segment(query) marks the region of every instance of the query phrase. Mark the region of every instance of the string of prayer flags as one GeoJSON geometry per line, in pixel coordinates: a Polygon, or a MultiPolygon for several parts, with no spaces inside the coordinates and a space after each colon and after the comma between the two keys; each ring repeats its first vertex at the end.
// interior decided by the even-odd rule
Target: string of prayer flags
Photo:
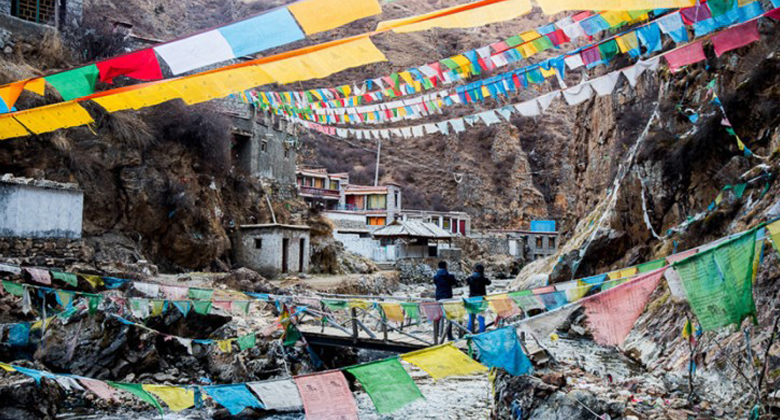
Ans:
{"type": "Polygon", "coordinates": [[[483,1],[465,5],[456,6],[413,17],[381,22],[376,29],[380,30],[391,28],[398,33],[416,32],[434,28],[450,29],[455,28],[470,28],[513,19],[526,14],[532,10],[532,6],[529,0],[497,0],[499,1],[487,2],[483,1]]]}
{"type": "Polygon", "coordinates": [[[303,409],[303,403],[296,385],[294,381],[290,379],[283,379],[283,380],[249,383],[247,385],[260,399],[266,410],[290,411],[303,409]]]}
{"type": "Polygon", "coordinates": [[[491,295],[486,297],[487,300],[492,311],[497,314],[500,319],[507,319],[517,315],[520,313],[518,306],[509,298],[508,294],[502,294],[500,295],[491,295]]]}
{"type": "Polygon", "coordinates": [[[772,223],[767,225],[766,228],[768,231],[771,238],[774,249],[778,252],[780,256],[780,221],[776,221],[772,223]]]}
{"type": "Polygon", "coordinates": [[[584,309],[587,316],[587,322],[591,330],[595,342],[604,345],[621,345],[630,332],[639,316],[644,310],[651,296],[663,276],[665,269],[661,268],[643,275],[635,279],[598,294],[582,299],[580,303],[584,309]]]}
{"type": "Polygon", "coordinates": [[[344,310],[349,308],[348,303],[348,301],[344,300],[343,300],[322,299],[322,303],[328,308],[333,311],[340,310],[344,310]]]}
{"type": "Polygon", "coordinates": [[[392,321],[402,323],[404,320],[404,314],[401,305],[396,303],[381,303],[380,306],[386,319],[392,321]]]}
{"type": "Polygon", "coordinates": [[[336,418],[346,420],[359,420],[357,407],[344,375],[341,371],[333,371],[324,373],[300,376],[295,376],[294,380],[299,392],[303,404],[307,419],[325,419],[336,418]]]}
{"type": "Polygon", "coordinates": [[[580,308],[580,304],[570,304],[552,311],[521,320],[517,325],[526,332],[541,340],[549,338],[554,331],[571,316],[573,312],[580,308]]]}
{"type": "Polygon", "coordinates": [[[450,376],[465,376],[480,372],[487,371],[486,367],[475,361],[456,348],[453,343],[449,343],[432,347],[401,355],[401,359],[420,368],[430,375],[433,379],[437,380],[450,376]]]}
{"type": "Polygon", "coordinates": [[[614,271],[607,274],[609,279],[613,280],[630,277],[635,275],[639,272],[637,267],[630,267],[625,269],[614,271]]]}
{"type": "Polygon", "coordinates": [[[127,383],[123,383],[108,381],[111,386],[120,390],[125,391],[135,396],[141,400],[151,405],[157,409],[162,415],[163,412],[163,408],[157,400],[151,394],[144,390],[142,384],[127,383]]]}
{"type": "Polygon", "coordinates": [[[303,0],[291,4],[287,7],[294,16],[307,35],[321,32],[338,27],[356,20],[383,13],[377,0],[303,0]]]}
{"type": "Polygon", "coordinates": [[[103,280],[101,276],[93,275],[79,274],[77,275],[86,281],[86,282],[90,284],[93,289],[94,289],[104,284],[103,280]]]}
{"type": "Polygon", "coordinates": [[[348,368],[344,370],[355,376],[371,399],[379,413],[383,414],[395,411],[419,399],[424,398],[419,389],[396,357],[384,360],[348,368]]]}
{"type": "Polygon", "coordinates": [[[231,415],[235,416],[239,414],[247,408],[252,408],[263,409],[263,405],[259,401],[244,384],[232,384],[230,385],[224,385],[204,386],[203,389],[214,401],[228,410],[231,415]]]}
{"type": "MultiPolygon", "coordinates": [[[[210,300],[212,297],[214,291],[210,289],[189,288],[188,293],[189,298],[193,300],[210,300]]],[[[135,283],[134,285],[134,286],[138,283],[135,283]]]]}
{"type": "Polygon", "coordinates": [[[53,279],[59,280],[64,282],[74,287],[78,287],[78,279],[75,274],[56,271],[52,271],[51,274],[53,279]]]}
{"type": "Polygon", "coordinates": [[[193,407],[195,404],[195,395],[194,391],[186,388],[176,386],[143,384],[142,387],[143,390],[156,396],[166,404],[171,411],[181,411],[193,407]]]}
{"type": "Polygon", "coordinates": [[[637,267],[637,273],[641,274],[656,270],[665,266],[668,265],[665,259],[661,258],[656,260],[640,264],[637,267]]]}
{"type": "Polygon", "coordinates": [[[753,20],[746,23],[727,29],[712,36],[711,38],[716,54],[718,57],[731,50],[745,46],[760,39],[757,20],[753,20]]]}
{"type": "Polygon", "coordinates": [[[162,79],[163,75],[155,52],[151,49],[144,49],[128,54],[109,59],[96,63],[100,80],[107,83],[113,83],[113,79],[120,75],[139,80],[149,81],[162,79]]]}
{"type": "Polygon", "coordinates": [[[401,305],[406,315],[410,318],[418,321],[421,319],[420,314],[419,308],[419,304],[415,302],[402,302],[401,305]]]}
{"type": "Polygon", "coordinates": [[[669,65],[670,69],[673,73],[678,71],[681,67],[699,62],[705,60],[706,58],[703,48],[703,42],[698,41],[673,50],[663,55],[669,65]]]}
{"type": "Polygon", "coordinates": [[[738,236],[728,240],[712,248],[700,252],[673,265],[679,274],[690,305],[704,331],[709,331],[732,324],[740,325],[746,317],[756,317],[756,309],[753,297],[753,284],[754,258],[756,246],[757,229],[754,228],[738,236]]]}
{"type": "Polygon", "coordinates": [[[547,0],[538,2],[545,14],[554,14],[568,10],[608,10],[621,11],[667,9],[686,7],[691,6],[695,3],[694,0],[594,0],[547,0]]]}
{"type": "Polygon", "coordinates": [[[449,320],[457,321],[461,321],[465,318],[466,314],[464,305],[462,301],[458,301],[456,302],[446,302],[441,304],[446,318],[449,320]]]}
{"type": "Polygon", "coordinates": [[[537,296],[533,294],[532,290],[522,290],[524,291],[512,292],[508,293],[509,297],[514,300],[518,307],[520,307],[523,311],[527,313],[532,310],[543,310],[545,309],[544,305],[537,296]]]}
{"type": "Polygon", "coordinates": [[[488,303],[483,297],[479,296],[478,297],[464,298],[464,305],[465,309],[468,314],[480,314],[485,312],[488,306],[488,303]]]}
{"type": "Polygon", "coordinates": [[[63,102],[14,113],[13,117],[35,134],[40,134],[54,131],[60,128],[66,128],[93,123],[94,121],[89,113],[80,105],[72,101],[70,102],[63,102]]]}
{"type": "Polygon", "coordinates": [[[362,299],[350,299],[348,302],[348,307],[350,308],[365,309],[363,310],[370,308],[371,304],[367,301],[362,299]]]}
{"type": "Polygon", "coordinates": [[[529,373],[533,370],[532,364],[528,358],[523,352],[515,328],[508,326],[490,332],[473,336],[471,339],[478,349],[480,362],[486,366],[492,368],[498,367],[502,368],[512,375],[517,376],[529,373]]]}

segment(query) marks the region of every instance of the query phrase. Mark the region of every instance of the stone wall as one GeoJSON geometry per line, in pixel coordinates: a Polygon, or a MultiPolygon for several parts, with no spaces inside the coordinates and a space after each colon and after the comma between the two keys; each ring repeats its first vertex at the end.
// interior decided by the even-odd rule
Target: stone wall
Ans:
{"type": "Polygon", "coordinates": [[[94,253],[93,249],[87,245],[84,240],[54,239],[10,238],[0,238],[0,262],[18,265],[25,265],[61,267],[67,267],[73,264],[87,262],[91,260],[94,253]]]}
{"type": "Polygon", "coordinates": [[[18,180],[0,181],[0,237],[41,238],[65,238],[76,239],[81,237],[82,229],[83,194],[80,190],[72,188],[39,186],[40,182],[33,182],[26,184],[18,180]]]}

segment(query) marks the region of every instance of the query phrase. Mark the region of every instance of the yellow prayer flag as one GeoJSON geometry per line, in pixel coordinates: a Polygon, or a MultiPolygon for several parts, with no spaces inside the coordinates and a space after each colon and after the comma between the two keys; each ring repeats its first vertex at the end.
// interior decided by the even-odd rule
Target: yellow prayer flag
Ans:
{"type": "Polygon", "coordinates": [[[8,372],[14,372],[17,370],[8,364],[0,362],[0,368],[1,368],[8,372]]]}
{"type": "Polygon", "coordinates": [[[444,29],[478,27],[493,23],[511,20],[528,13],[533,9],[530,0],[505,0],[486,5],[469,8],[464,8],[465,5],[456,6],[412,17],[380,22],[377,29],[381,30],[391,28],[398,33],[416,32],[436,28],[446,28],[444,29]]]}
{"type": "Polygon", "coordinates": [[[577,280],[577,287],[572,288],[565,291],[567,298],[568,302],[574,302],[584,297],[592,287],[592,285],[589,285],[581,280],[577,280]]]}
{"type": "Polygon", "coordinates": [[[10,116],[2,116],[0,119],[0,139],[4,139],[27,136],[31,134],[21,125],[21,124],[10,116]]]}
{"type": "MultiPolygon", "coordinates": [[[[40,329],[43,325],[43,321],[39,320],[31,324],[31,329],[40,329]]],[[[54,319],[55,317],[53,316],[46,319],[46,325],[47,329],[48,327],[54,319]]]]}
{"type": "Polygon", "coordinates": [[[617,37],[616,40],[619,47],[621,53],[626,53],[633,49],[637,49],[639,46],[638,40],[636,32],[632,31],[624,35],[617,37]]]}
{"type": "Polygon", "coordinates": [[[269,74],[274,81],[283,84],[304,80],[322,78],[346,69],[372,63],[386,61],[384,54],[376,47],[368,36],[363,36],[350,41],[300,55],[257,65],[269,74]]]}
{"type": "Polygon", "coordinates": [[[622,11],[649,10],[665,8],[680,8],[693,6],[696,0],[545,0],[538,2],[544,13],[549,15],[569,10],[601,10],[622,11]]]}
{"type": "Polygon", "coordinates": [[[465,307],[462,301],[458,301],[456,302],[450,302],[442,303],[443,310],[445,315],[447,319],[457,321],[464,319],[466,314],[465,307]]]}
{"type": "Polygon", "coordinates": [[[546,78],[551,77],[556,75],[556,71],[554,67],[550,67],[550,69],[548,70],[543,69],[545,68],[540,67],[541,73],[544,78],[546,78]]]}
{"type": "Polygon", "coordinates": [[[482,95],[487,98],[491,96],[490,92],[486,86],[483,86],[481,89],[482,95]]]}
{"type": "Polygon", "coordinates": [[[62,128],[67,128],[92,123],[94,121],[90,115],[84,108],[74,101],[70,101],[41,107],[15,113],[14,117],[21,123],[36,134],[40,134],[50,132],[62,128]]]}
{"type": "Polygon", "coordinates": [[[360,299],[350,299],[348,302],[348,307],[350,308],[367,309],[370,307],[370,303],[364,300],[360,299]]]}
{"type": "Polygon", "coordinates": [[[609,24],[610,28],[612,28],[628,22],[632,20],[631,16],[625,11],[608,11],[601,13],[601,17],[609,24]]]}
{"type": "Polygon", "coordinates": [[[272,77],[258,66],[252,65],[187,77],[171,82],[172,89],[180,93],[182,99],[189,105],[195,104],[218,98],[220,98],[252,88],[268,84],[273,82],[272,77]]]}
{"type": "Polygon", "coordinates": [[[538,52],[538,51],[533,43],[525,43],[523,44],[522,44],[516,48],[524,58],[527,58],[532,56],[538,52]]]}
{"type": "Polygon", "coordinates": [[[38,78],[26,82],[24,89],[42,96],[45,94],[46,83],[44,78],[38,78]]]}
{"type": "Polygon", "coordinates": [[[232,349],[232,345],[233,339],[228,339],[226,340],[221,340],[217,341],[218,348],[224,353],[231,353],[232,349]]]}
{"type": "Polygon", "coordinates": [[[4,87],[0,87],[0,96],[8,109],[10,110],[15,104],[17,100],[24,88],[26,81],[20,81],[9,84],[4,87]]]}
{"type": "Polygon", "coordinates": [[[411,85],[414,84],[414,80],[412,77],[411,73],[407,71],[403,71],[398,73],[402,80],[404,80],[406,83],[411,85]]]}
{"type": "Polygon", "coordinates": [[[173,411],[180,411],[195,406],[194,395],[194,391],[182,387],[162,385],[153,385],[143,384],[142,389],[153,394],[159,398],[173,411]]]}
{"type": "Polygon", "coordinates": [[[614,280],[633,276],[638,273],[638,267],[630,267],[620,270],[618,270],[608,273],[608,277],[610,280],[614,280]]]}
{"type": "Polygon", "coordinates": [[[386,318],[389,320],[395,321],[400,323],[404,321],[404,314],[401,305],[397,303],[381,303],[380,305],[384,313],[386,318]]]}
{"type": "Polygon", "coordinates": [[[519,35],[520,37],[524,42],[528,42],[532,41],[541,37],[541,34],[534,30],[530,31],[527,31],[520,34],[519,35]]]}
{"type": "Polygon", "coordinates": [[[103,280],[101,276],[93,275],[77,274],[90,284],[93,288],[98,288],[96,287],[101,286],[104,284],[103,280]]]}
{"type": "Polygon", "coordinates": [[[464,376],[479,372],[488,371],[486,367],[470,358],[465,354],[457,349],[452,343],[446,344],[417,351],[401,355],[401,359],[422,369],[436,380],[450,376],[464,376]]]}
{"type": "Polygon", "coordinates": [[[776,221],[766,226],[774,246],[775,250],[780,254],[780,221],[776,221]]]}
{"type": "Polygon", "coordinates": [[[377,0],[303,0],[290,4],[287,8],[293,15],[307,35],[329,30],[360,19],[383,13],[377,0]]]}
{"type": "Polygon", "coordinates": [[[151,83],[145,86],[92,98],[92,100],[100,105],[109,112],[115,112],[121,110],[135,110],[159,104],[174,99],[180,98],[182,95],[171,86],[177,79],[151,83]]]}

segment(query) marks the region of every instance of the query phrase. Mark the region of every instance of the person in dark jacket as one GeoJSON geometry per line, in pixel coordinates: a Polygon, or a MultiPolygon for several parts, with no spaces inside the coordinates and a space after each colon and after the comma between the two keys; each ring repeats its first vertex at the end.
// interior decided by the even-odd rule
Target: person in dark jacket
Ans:
{"type": "MultiPolygon", "coordinates": [[[[476,297],[484,297],[487,293],[486,287],[492,283],[484,274],[484,266],[481,264],[476,264],[474,273],[466,280],[469,288],[469,297],[473,298],[476,297]]],[[[468,329],[474,333],[474,325],[475,317],[478,321],[479,327],[479,332],[481,333],[485,331],[485,319],[483,315],[469,314],[469,320],[468,329]]]]}
{"type": "MultiPolygon", "coordinates": [[[[434,283],[436,287],[436,291],[435,296],[436,300],[451,299],[453,296],[453,287],[458,285],[457,281],[454,276],[447,271],[447,263],[441,260],[438,264],[438,269],[433,278],[434,283]]],[[[448,323],[446,332],[449,340],[453,340],[454,338],[452,332],[452,325],[448,323]]],[[[443,327],[446,321],[443,316],[439,324],[443,327]]]]}
{"type": "Polygon", "coordinates": [[[438,270],[433,278],[434,283],[436,287],[436,291],[435,296],[436,300],[449,299],[453,298],[453,287],[458,285],[454,276],[447,271],[447,263],[441,260],[438,264],[438,270]]]}

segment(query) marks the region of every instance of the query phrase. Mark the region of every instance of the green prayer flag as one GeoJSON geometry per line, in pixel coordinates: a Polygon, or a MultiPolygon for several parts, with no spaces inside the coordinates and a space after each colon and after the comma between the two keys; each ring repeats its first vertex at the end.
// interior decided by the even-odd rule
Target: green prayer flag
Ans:
{"type": "Polygon", "coordinates": [[[626,11],[629,16],[630,16],[632,20],[634,20],[648,13],[651,10],[635,10],[631,11],[626,11]]]}
{"type": "Polygon", "coordinates": [[[299,341],[302,336],[296,327],[290,322],[286,328],[285,333],[283,344],[285,346],[290,346],[294,345],[298,341],[299,341]]]}
{"type": "Polygon", "coordinates": [[[10,281],[2,281],[3,287],[6,292],[18,297],[23,297],[24,293],[24,286],[10,281]]]}
{"type": "Polygon", "coordinates": [[[740,325],[746,317],[753,317],[755,322],[756,310],[753,294],[754,255],[755,257],[757,229],[754,228],[713,248],[701,252],[674,264],[680,277],[691,307],[704,331],[709,331],[732,324],[740,325]]]}
{"type": "Polygon", "coordinates": [[[93,64],[87,66],[78,68],[49,76],[45,77],[45,81],[52,85],[60,94],[65,101],[68,101],[90,95],[94,93],[96,80],[97,80],[99,73],[97,66],[93,64]]]}
{"type": "Polygon", "coordinates": [[[542,36],[530,42],[539,53],[548,49],[554,48],[554,45],[550,39],[546,36],[542,36]]]}
{"type": "Polygon", "coordinates": [[[459,68],[459,66],[455,61],[450,58],[447,58],[440,60],[440,63],[445,65],[449,70],[454,70],[459,68]]]}
{"type": "Polygon", "coordinates": [[[747,186],[747,184],[745,183],[741,183],[733,187],[733,192],[736,198],[741,199],[747,186]]]}
{"type": "Polygon", "coordinates": [[[249,313],[249,306],[250,302],[248,301],[234,301],[233,303],[233,307],[238,310],[242,311],[245,315],[249,313]]]}
{"type": "Polygon", "coordinates": [[[661,258],[663,259],[659,259],[641,264],[637,266],[638,273],[644,273],[652,271],[659,269],[663,267],[667,264],[665,259],[661,258]]]}
{"type": "Polygon", "coordinates": [[[207,289],[189,288],[188,295],[190,299],[197,300],[210,300],[213,294],[213,290],[207,289]]]}
{"type": "Polygon", "coordinates": [[[709,7],[712,17],[717,17],[722,15],[730,11],[735,8],[736,0],[710,0],[706,2],[708,7],[709,7]]]}
{"type": "Polygon", "coordinates": [[[510,47],[515,47],[523,43],[522,39],[519,35],[515,35],[505,40],[506,45],[510,47]]]}
{"type": "Polygon", "coordinates": [[[732,127],[726,127],[726,130],[730,135],[735,136],[737,135],[732,127]]]}
{"type": "Polygon", "coordinates": [[[97,311],[98,306],[102,300],[103,296],[101,295],[88,295],[88,310],[90,315],[94,315],[97,311]]]}
{"type": "Polygon", "coordinates": [[[71,273],[67,273],[55,271],[51,271],[51,274],[54,279],[60,280],[74,287],[78,286],[78,280],[76,275],[71,273]]]}
{"type": "Polygon", "coordinates": [[[602,59],[608,61],[618,54],[619,50],[618,44],[615,40],[611,40],[600,44],[599,43],[598,48],[602,59]]]}
{"type": "Polygon", "coordinates": [[[401,306],[407,316],[411,318],[419,321],[421,319],[419,309],[419,304],[415,302],[401,302],[401,306]]]}
{"type": "Polygon", "coordinates": [[[194,301],[193,304],[193,309],[194,309],[196,313],[203,315],[207,315],[209,312],[212,305],[212,301],[194,301]]]}
{"type": "Polygon", "coordinates": [[[472,314],[476,314],[483,313],[487,310],[488,302],[483,299],[472,298],[464,299],[464,305],[467,313],[472,314]]]}
{"type": "Polygon", "coordinates": [[[130,393],[134,395],[143,401],[149,404],[154,406],[162,415],[163,412],[163,408],[157,400],[149,393],[143,389],[141,384],[123,383],[108,381],[110,385],[116,388],[130,393]]]}
{"type": "Polygon", "coordinates": [[[332,310],[343,310],[348,308],[348,301],[342,300],[337,300],[323,299],[322,302],[326,307],[332,310]]]}
{"type": "Polygon", "coordinates": [[[356,377],[370,397],[379,413],[389,413],[399,409],[423,397],[419,389],[397,358],[384,360],[344,369],[356,377]]]}
{"type": "Polygon", "coordinates": [[[151,301],[152,303],[152,309],[151,316],[154,317],[161,315],[163,312],[165,301],[166,300],[161,300],[155,299],[151,301]]]}
{"type": "Polygon", "coordinates": [[[253,333],[237,338],[237,342],[241,351],[254,347],[255,347],[256,343],[256,335],[253,333]]]}

